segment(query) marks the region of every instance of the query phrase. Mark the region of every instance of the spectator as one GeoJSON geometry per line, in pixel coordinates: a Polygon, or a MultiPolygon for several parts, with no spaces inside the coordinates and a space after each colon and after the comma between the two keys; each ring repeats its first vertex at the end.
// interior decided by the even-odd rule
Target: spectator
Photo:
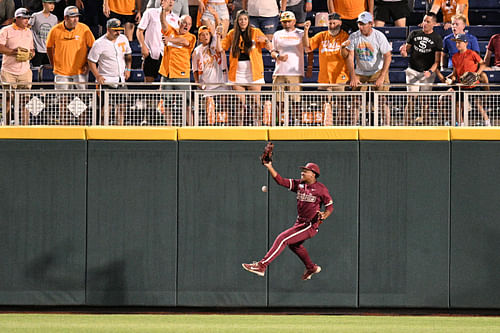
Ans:
{"type": "MultiPolygon", "coordinates": [[[[346,65],[346,59],[349,53],[346,48],[346,42],[349,38],[348,33],[341,29],[342,23],[340,16],[336,13],[330,13],[328,16],[328,31],[321,31],[311,38],[307,37],[311,23],[307,21],[304,28],[304,47],[308,53],[319,48],[319,70],[318,83],[325,84],[336,84],[326,90],[335,91],[344,91],[344,84],[349,81],[348,73],[346,65]]],[[[346,120],[345,109],[341,102],[342,98],[339,96],[337,124],[344,124],[346,120]]],[[[312,57],[309,57],[308,71],[307,75],[309,76],[312,70],[312,57]]]]}
{"type": "MultiPolygon", "coordinates": [[[[300,91],[301,87],[298,84],[302,83],[304,74],[304,48],[303,41],[304,31],[296,28],[295,25],[296,20],[293,12],[289,11],[285,11],[281,15],[280,19],[283,29],[275,32],[272,41],[273,48],[271,52],[271,57],[275,60],[276,64],[273,76],[273,84],[280,85],[279,90],[300,91]]],[[[291,116],[291,124],[298,124],[299,118],[298,110],[300,99],[300,95],[295,95],[289,109],[291,116]]],[[[277,97],[277,102],[280,103],[280,111],[283,101],[283,94],[280,93],[277,97]]]]}
{"type": "Polygon", "coordinates": [[[200,24],[208,27],[213,32],[215,32],[215,18],[211,10],[206,9],[210,7],[217,12],[217,14],[223,26],[222,38],[224,38],[227,33],[229,25],[229,13],[227,5],[227,0],[198,0],[199,5],[198,8],[198,16],[200,21],[198,25],[200,24]]]}
{"type": "Polygon", "coordinates": [[[47,55],[46,42],[49,31],[58,23],[57,17],[51,13],[54,9],[56,0],[42,0],[43,10],[39,12],[33,14],[29,22],[33,33],[34,40],[36,53],[34,57],[31,62],[33,66],[49,65],[50,63],[47,55]]]}
{"type": "MultiPolygon", "coordinates": [[[[57,83],[82,83],[87,82],[88,69],[87,60],[87,55],[95,40],[93,35],[87,25],[79,22],[79,18],[80,14],[78,8],[74,6],[68,6],[64,11],[64,21],[54,26],[50,31],[47,38],[47,54],[53,69],[55,76],[54,81],[57,83]]],[[[67,111],[64,99],[60,104],[60,121],[63,126],[67,123],[67,111]]],[[[55,89],[69,89],[73,88],[82,90],[86,88],[86,84],[77,84],[73,85],[65,84],[56,84],[55,89]]],[[[81,124],[86,124],[85,113],[82,118],[78,113],[73,115],[80,119],[81,124]]]]}
{"type": "Polygon", "coordinates": [[[500,34],[494,34],[490,39],[489,44],[488,42],[486,53],[484,59],[486,66],[490,66],[491,59],[492,53],[494,56],[494,60],[495,58],[494,65],[489,69],[494,70],[500,70],[500,34]]]}
{"type": "MultiPolygon", "coordinates": [[[[269,40],[260,29],[250,25],[248,13],[244,10],[240,10],[237,15],[234,26],[222,41],[222,48],[227,51],[230,50],[229,61],[229,69],[228,78],[229,82],[233,83],[233,89],[237,91],[261,91],[260,84],[264,84],[264,70],[262,52],[263,48],[271,49],[271,45],[269,40]]],[[[245,116],[245,95],[237,95],[241,102],[241,106],[236,117],[236,123],[241,126],[244,125],[245,116]]],[[[255,108],[253,118],[254,125],[261,125],[260,103],[257,95],[253,95],[253,100],[255,108]]]]}
{"type": "MultiPolygon", "coordinates": [[[[200,44],[195,48],[192,59],[192,65],[195,82],[201,84],[200,89],[209,91],[226,89],[224,85],[227,81],[227,62],[226,57],[221,45],[222,26],[218,26],[219,33],[214,36],[212,31],[207,26],[201,26],[198,30],[198,36],[200,44]],[[217,83],[222,85],[213,85],[217,83]]],[[[214,98],[218,96],[210,96],[208,93],[205,97],[206,105],[205,109],[206,113],[206,124],[213,125],[217,122],[228,123],[227,111],[224,110],[225,102],[224,96],[219,96],[219,104],[223,106],[222,110],[217,113],[221,116],[216,117],[215,102],[214,98]]]]}
{"type": "MultiPolygon", "coordinates": [[[[14,24],[5,27],[0,30],[0,53],[3,54],[0,76],[3,83],[10,83],[12,88],[31,89],[32,73],[30,69],[29,59],[22,60],[17,57],[20,48],[28,50],[30,58],[34,56],[34,49],[33,36],[28,26],[30,15],[27,9],[23,8],[19,8],[15,12],[14,24]]],[[[10,123],[10,94],[7,94],[7,106],[6,119],[3,121],[6,126],[10,123]]],[[[22,115],[22,125],[29,125],[29,114],[25,108],[23,108],[22,115]]],[[[7,85],[5,89],[10,89],[7,85]]],[[[21,103],[23,106],[25,103],[21,103]]]]}
{"type": "MultiPolygon", "coordinates": [[[[243,8],[248,11],[249,16],[251,25],[259,29],[266,35],[268,40],[271,40],[275,31],[277,30],[279,23],[279,15],[280,11],[278,7],[277,2],[273,0],[243,0],[243,8]]],[[[281,11],[285,11],[286,7],[287,0],[281,0],[281,11]]],[[[236,26],[236,22],[234,25],[236,26]]]]}
{"type": "MultiPolygon", "coordinates": [[[[169,25],[166,19],[167,10],[162,7],[162,11],[160,15],[160,19],[165,45],[164,56],[161,63],[159,72],[162,76],[161,82],[166,83],[190,83],[191,61],[191,55],[196,43],[196,37],[189,32],[192,25],[192,20],[190,16],[181,16],[178,24],[180,28],[176,29],[169,25]]],[[[169,85],[162,86],[162,89],[181,90],[190,90],[190,85],[169,85]]],[[[190,109],[189,102],[189,94],[186,102],[187,106],[186,112],[188,125],[193,125],[194,117],[190,109]]],[[[169,126],[173,124],[172,111],[169,106],[166,116],[166,121],[169,126]]]]}
{"type": "Polygon", "coordinates": [[[406,27],[406,19],[410,14],[410,9],[408,5],[408,0],[375,0],[375,27],[383,27],[386,23],[393,22],[395,26],[402,27],[406,27]]]}
{"type": "Polygon", "coordinates": [[[312,0],[287,0],[286,3],[286,10],[294,13],[296,20],[296,26],[302,28],[304,27],[304,22],[305,24],[307,12],[310,12],[312,9],[312,0]]]}
{"type": "Polygon", "coordinates": [[[231,20],[230,25],[235,21],[236,15],[239,10],[243,9],[243,0],[234,0],[228,2],[228,6],[231,16],[231,20]]]}
{"type": "Polygon", "coordinates": [[[133,35],[135,24],[140,22],[141,17],[141,13],[140,9],[142,5],[140,0],[104,0],[103,7],[103,11],[104,15],[108,18],[116,18],[123,22],[125,27],[125,35],[129,41],[133,41],[133,35]]]}
{"type": "MultiPolygon", "coordinates": [[[[405,70],[406,76],[407,90],[413,92],[432,90],[432,85],[435,79],[439,66],[443,45],[441,36],[433,30],[437,22],[436,13],[429,12],[423,17],[422,30],[415,30],[410,33],[405,44],[400,47],[400,54],[405,57],[410,56],[409,63],[409,67],[405,70]]],[[[413,121],[413,108],[414,100],[413,96],[409,96],[408,100],[408,104],[405,111],[404,125],[410,125],[413,121]]],[[[429,113],[428,99],[424,97],[422,100],[426,106],[422,108],[424,125],[429,125],[428,117],[429,113]]]]}
{"type": "MultiPolygon", "coordinates": [[[[174,0],[172,11],[175,15],[180,16],[185,15],[189,15],[189,4],[188,0],[174,0]]],[[[161,7],[161,1],[163,0],[149,0],[147,4],[146,8],[157,8],[161,7]]]]}
{"type": "Polygon", "coordinates": [[[6,26],[11,24],[14,20],[15,9],[15,5],[14,0],[1,0],[0,3],[0,26],[6,26]]]}
{"type": "Polygon", "coordinates": [[[367,11],[373,15],[374,9],[374,0],[327,0],[328,8],[329,13],[335,13],[339,14],[342,20],[342,29],[348,33],[350,33],[358,30],[358,26],[357,21],[358,17],[362,12],[367,11]]]}
{"type": "Polygon", "coordinates": [[[179,17],[171,11],[173,10],[174,0],[164,0],[161,4],[162,8],[150,8],[145,11],[138,26],[136,34],[141,47],[141,51],[143,60],[143,69],[145,78],[145,82],[153,82],[158,75],[164,52],[164,45],[162,39],[160,16],[163,8],[165,9],[166,20],[169,26],[176,28],[178,28],[179,17]]]}
{"type": "MultiPolygon", "coordinates": [[[[98,84],[108,89],[116,89],[123,86],[122,84],[130,77],[130,70],[132,62],[132,52],[127,38],[121,33],[124,29],[118,19],[112,18],[107,21],[107,30],[106,34],[95,41],[88,55],[88,65],[95,77],[98,84]]],[[[116,119],[116,124],[124,126],[124,117],[126,109],[126,104],[111,100],[109,104],[111,106],[115,105],[116,119]]]]}
{"type": "MultiPolygon", "coordinates": [[[[461,83],[461,76],[466,72],[476,73],[478,76],[482,73],[486,66],[480,57],[476,52],[469,49],[467,45],[468,43],[468,36],[465,34],[459,34],[452,39],[456,42],[458,52],[452,56],[453,71],[451,77],[450,76],[451,82],[456,82],[461,83]]],[[[478,109],[483,118],[485,126],[491,126],[491,123],[486,111],[483,109],[481,98],[477,98],[476,101],[478,109]]],[[[457,120],[463,127],[464,121],[462,111],[459,107],[463,108],[464,96],[462,91],[459,98],[460,103],[457,103],[457,120]]],[[[464,86],[460,88],[469,91],[474,90],[479,90],[479,87],[472,85],[474,86],[464,86]]],[[[479,80],[475,82],[475,84],[479,83],[479,80]]]]}
{"type": "Polygon", "coordinates": [[[461,15],[456,15],[451,18],[452,24],[452,33],[444,37],[443,42],[443,51],[441,62],[441,66],[445,68],[452,68],[452,58],[454,54],[458,52],[456,44],[453,40],[459,34],[466,34],[468,41],[467,45],[470,50],[476,51],[479,55],[480,50],[477,38],[470,34],[465,32],[466,22],[465,16],[461,15]]]}
{"type": "Polygon", "coordinates": [[[462,15],[465,17],[465,21],[467,25],[469,24],[468,17],[468,6],[469,8],[468,0],[434,0],[433,4],[431,8],[431,11],[437,14],[441,8],[443,16],[443,20],[444,30],[448,30],[452,24],[452,17],[456,15],[462,15]]]}
{"type": "MultiPolygon", "coordinates": [[[[347,60],[347,66],[349,71],[350,81],[350,85],[356,90],[366,90],[366,86],[360,89],[359,84],[364,83],[375,83],[375,90],[389,91],[389,69],[391,61],[391,53],[392,49],[385,35],[381,32],[373,28],[373,16],[368,12],[364,12],[359,15],[358,20],[359,30],[350,35],[347,47],[349,54],[347,60]],[[356,70],[354,66],[354,58],[356,61],[356,70]]],[[[384,125],[390,125],[390,111],[386,103],[383,103],[385,116],[384,125]]],[[[351,117],[353,124],[356,124],[359,116],[358,108],[352,108],[353,114],[351,117]]]]}

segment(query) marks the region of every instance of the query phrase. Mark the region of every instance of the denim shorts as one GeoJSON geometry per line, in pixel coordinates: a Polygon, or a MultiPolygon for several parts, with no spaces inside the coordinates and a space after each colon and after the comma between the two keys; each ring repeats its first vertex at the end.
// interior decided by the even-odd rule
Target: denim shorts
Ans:
{"type": "Polygon", "coordinates": [[[278,15],[274,17],[271,17],[250,16],[250,23],[255,27],[260,29],[264,34],[269,35],[274,34],[276,31],[278,27],[280,21],[279,20],[279,15],[278,15]]]}

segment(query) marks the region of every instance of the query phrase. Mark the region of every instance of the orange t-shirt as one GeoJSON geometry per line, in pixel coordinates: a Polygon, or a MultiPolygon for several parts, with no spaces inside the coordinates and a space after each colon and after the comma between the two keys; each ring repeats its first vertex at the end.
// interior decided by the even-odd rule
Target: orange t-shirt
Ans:
{"type": "Polygon", "coordinates": [[[463,15],[466,17],[467,21],[467,25],[469,24],[468,17],[468,8],[469,10],[468,0],[435,0],[434,3],[435,4],[440,6],[443,16],[443,22],[450,22],[451,24],[451,19],[456,13],[456,12],[458,5],[462,5],[465,4],[465,7],[463,15]],[[449,6],[446,5],[447,1],[449,4],[449,6]]]}
{"type": "Polygon", "coordinates": [[[366,6],[366,0],[335,0],[333,1],[335,12],[341,16],[342,19],[349,19],[347,20],[357,19],[359,14],[369,9],[366,6]]]}
{"type": "Polygon", "coordinates": [[[183,35],[178,34],[177,30],[169,25],[167,32],[163,32],[164,36],[169,36],[174,38],[181,37],[185,39],[189,42],[189,46],[182,46],[169,42],[167,46],[164,49],[164,55],[160,67],[159,72],[162,76],[170,78],[190,78],[191,62],[191,55],[196,43],[196,37],[192,34],[188,32],[183,35]]]}
{"type": "MultiPolygon", "coordinates": [[[[459,78],[466,72],[476,72],[478,69],[478,65],[482,60],[480,56],[473,50],[468,49],[462,53],[458,52],[452,56],[452,60],[453,68],[455,69],[457,77],[459,78]]],[[[471,88],[474,86],[463,87],[466,88],[471,88]]]]}
{"type": "Polygon", "coordinates": [[[70,31],[65,28],[64,21],[51,28],[46,41],[47,48],[54,48],[53,62],[53,72],[59,75],[70,76],[83,74],[83,69],[87,63],[87,57],[88,51],[92,46],[95,40],[93,35],[88,26],[82,23],[78,23],[74,29],[70,31]]]}
{"type": "Polygon", "coordinates": [[[134,15],[135,7],[135,0],[107,0],[110,2],[108,2],[110,10],[116,13],[123,15],[134,15]]]}
{"type": "Polygon", "coordinates": [[[333,36],[327,31],[323,31],[310,38],[310,46],[312,50],[319,48],[319,63],[320,69],[318,79],[318,83],[328,83],[332,84],[339,83],[345,83],[349,80],[347,67],[344,59],[341,54],[341,45],[344,41],[348,40],[349,36],[344,30],[341,30],[339,34],[333,36]]]}
{"type": "MultiPolygon", "coordinates": [[[[253,42],[253,46],[249,50],[249,56],[252,72],[253,82],[264,78],[264,68],[263,63],[262,50],[265,46],[265,43],[257,42],[256,41],[259,36],[265,36],[261,30],[257,28],[250,27],[251,31],[251,39],[253,42]]],[[[234,29],[231,29],[226,36],[222,41],[222,47],[225,51],[230,50],[228,80],[235,82],[236,80],[236,72],[238,65],[238,58],[233,57],[231,47],[235,32],[234,29]]],[[[240,36],[240,38],[240,45],[244,42],[240,36]]]]}

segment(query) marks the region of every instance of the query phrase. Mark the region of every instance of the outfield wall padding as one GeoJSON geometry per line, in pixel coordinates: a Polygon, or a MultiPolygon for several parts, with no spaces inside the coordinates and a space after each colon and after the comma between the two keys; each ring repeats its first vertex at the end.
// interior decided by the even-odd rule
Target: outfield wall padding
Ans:
{"type": "Polygon", "coordinates": [[[0,305],[56,305],[60,304],[81,305],[85,304],[86,200],[86,142],[82,140],[0,140],[0,305]]]}
{"type": "Polygon", "coordinates": [[[142,129],[74,128],[51,132],[51,128],[25,128],[4,127],[0,131],[0,144],[0,305],[186,306],[213,307],[322,307],[367,308],[380,307],[475,308],[498,309],[500,296],[496,287],[499,283],[498,201],[500,184],[497,171],[500,160],[500,130],[486,130],[483,141],[477,129],[390,129],[324,129],[312,134],[310,129],[256,129],[240,132],[230,140],[224,129],[155,129],[152,133],[142,129]],[[258,159],[268,138],[275,142],[275,167],[285,177],[299,177],[298,166],[312,160],[320,165],[322,182],[331,190],[335,205],[335,212],[320,228],[319,234],[304,243],[314,261],[324,269],[310,281],[300,281],[303,265],[288,249],[270,266],[264,279],[241,269],[241,263],[261,259],[279,233],[293,224],[296,214],[295,194],[275,184],[258,159]],[[268,193],[261,192],[262,185],[268,186],[268,193]]]}

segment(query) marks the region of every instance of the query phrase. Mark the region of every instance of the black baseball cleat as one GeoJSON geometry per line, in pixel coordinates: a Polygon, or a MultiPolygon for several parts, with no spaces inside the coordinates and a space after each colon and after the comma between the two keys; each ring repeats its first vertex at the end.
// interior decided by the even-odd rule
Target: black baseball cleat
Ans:
{"type": "Polygon", "coordinates": [[[260,276],[264,276],[265,274],[266,267],[262,264],[259,262],[254,262],[251,264],[247,264],[243,263],[242,266],[244,269],[252,273],[256,274],[260,276]]]}
{"type": "Polygon", "coordinates": [[[320,272],[321,271],[321,267],[317,265],[316,265],[311,269],[306,269],[302,277],[302,280],[310,280],[313,274],[316,274],[320,272]]]}

